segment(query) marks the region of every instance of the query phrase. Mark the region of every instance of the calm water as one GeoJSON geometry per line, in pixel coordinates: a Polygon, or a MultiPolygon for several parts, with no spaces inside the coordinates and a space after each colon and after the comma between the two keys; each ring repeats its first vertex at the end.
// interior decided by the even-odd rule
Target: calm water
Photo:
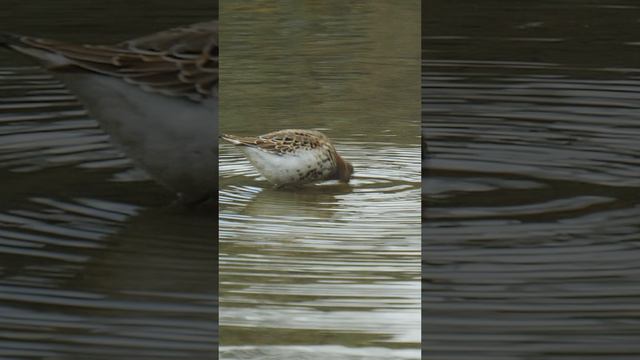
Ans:
{"type": "Polygon", "coordinates": [[[220,145],[220,312],[221,358],[230,359],[419,359],[420,325],[420,209],[419,54],[419,15],[417,2],[374,4],[336,1],[287,3],[238,1],[222,4],[221,64],[221,132],[243,135],[256,135],[282,128],[309,128],[322,130],[330,137],[343,156],[353,162],[356,174],[349,186],[328,182],[293,191],[274,190],[231,145],[220,145]]]}
{"type": "Polygon", "coordinates": [[[441,359],[633,359],[639,358],[640,310],[638,259],[640,255],[640,103],[638,96],[640,77],[637,22],[640,10],[633,1],[543,1],[535,2],[469,1],[455,2],[433,1],[428,15],[423,14],[423,132],[431,153],[424,163],[423,228],[423,343],[425,357],[441,359]]]}
{"type": "MultiPolygon", "coordinates": [[[[23,57],[0,50],[0,265],[0,359],[217,359],[217,244],[215,240],[217,223],[211,211],[187,213],[166,207],[174,198],[132,167],[127,159],[112,147],[104,134],[63,86],[23,57]]],[[[70,40],[99,43],[120,40],[177,25],[212,19],[217,12],[215,3],[208,1],[189,1],[189,6],[171,7],[158,1],[137,5],[106,6],[77,1],[49,2],[31,2],[28,7],[16,3],[0,14],[1,29],[70,40]]]]}

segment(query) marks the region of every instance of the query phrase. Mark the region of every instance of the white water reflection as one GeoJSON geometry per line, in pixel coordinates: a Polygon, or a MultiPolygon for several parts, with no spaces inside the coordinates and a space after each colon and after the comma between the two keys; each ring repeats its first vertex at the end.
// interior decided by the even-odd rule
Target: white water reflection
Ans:
{"type": "MultiPolygon", "coordinates": [[[[416,280],[419,272],[419,214],[409,210],[419,206],[419,174],[415,165],[419,158],[419,148],[407,148],[406,166],[397,166],[406,173],[392,181],[392,172],[376,179],[372,170],[363,165],[359,173],[365,180],[354,179],[350,187],[328,184],[316,185],[297,192],[276,190],[263,180],[238,174],[221,180],[220,204],[221,278],[222,299],[221,320],[224,329],[235,328],[250,332],[306,330],[309,334],[277,341],[294,344],[313,340],[320,333],[347,334],[343,339],[331,341],[353,346],[354,342],[348,337],[365,337],[372,343],[414,344],[420,341],[420,327],[417,315],[419,284],[416,280]],[[254,186],[231,184],[252,181],[254,186]]],[[[232,149],[222,152],[221,173],[225,175],[227,167],[237,170],[239,162],[251,174],[251,165],[232,149]]],[[[355,164],[359,162],[355,153],[344,152],[355,164]]]]}

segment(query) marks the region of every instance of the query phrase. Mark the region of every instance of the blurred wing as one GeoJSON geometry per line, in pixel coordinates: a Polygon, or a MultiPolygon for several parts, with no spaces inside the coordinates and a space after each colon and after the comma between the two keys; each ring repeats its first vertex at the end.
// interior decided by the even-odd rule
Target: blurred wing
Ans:
{"type": "Polygon", "coordinates": [[[15,50],[40,59],[53,71],[72,71],[84,70],[118,78],[141,87],[142,89],[167,95],[185,97],[197,101],[217,96],[218,76],[218,22],[216,20],[164,31],[111,46],[81,45],[70,44],[59,41],[7,34],[0,37],[0,43],[15,50]]]}

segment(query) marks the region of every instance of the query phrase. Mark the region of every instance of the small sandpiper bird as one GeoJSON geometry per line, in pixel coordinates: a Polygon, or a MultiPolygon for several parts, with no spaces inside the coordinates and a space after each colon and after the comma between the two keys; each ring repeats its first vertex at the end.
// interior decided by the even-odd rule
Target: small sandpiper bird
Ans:
{"type": "Polygon", "coordinates": [[[323,180],[338,180],[344,183],[348,183],[353,173],[353,165],[341,157],[325,135],[317,131],[289,129],[272,132],[256,137],[241,137],[224,134],[220,136],[225,140],[240,147],[254,167],[270,182],[279,187],[290,185],[300,185],[323,180]]]}
{"type": "Polygon", "coordinates": [[[76,45],[59,41],[12,34],[0,34],[0,45],[35,58],[65,84],[80,100],[117,145],[156,181],[179,194],[184,203],[197,203],[217,193],[218,83],[218,21],[214,20],[164,31],[113,45],[76,45]]]}

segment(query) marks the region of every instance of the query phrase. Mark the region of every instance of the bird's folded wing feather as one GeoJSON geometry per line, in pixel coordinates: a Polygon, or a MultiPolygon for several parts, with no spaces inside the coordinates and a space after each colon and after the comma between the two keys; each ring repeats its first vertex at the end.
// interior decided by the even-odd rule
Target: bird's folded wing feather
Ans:
{"type": "Polygon", "coordinates": [[[224,139],[236,145],[252,146],[268,152],[281,155],[285,153],[292,153],[304,149],[314,149],[322,145],[321,143],[327,139],[321,133],[319,137],[315,132],[297,130],[287,130],[283,131],[278,131],[255,137],[239,137],[231,135],[223,135],[224,139]]]}
{"type": "Polygon", "coordinates": [[[4,34],[0,39],[0,43],[15,50],[40,59],[53,71],[89,71],[120,78],[145,90],[162,93],[166,95],[186,97],[199,102],[205,98],[217,96],[218,76],[218,21],[210,21],[160,32],[110,46],[90,45],[76,45],[58,41],[18,35],[4,34]]]}

